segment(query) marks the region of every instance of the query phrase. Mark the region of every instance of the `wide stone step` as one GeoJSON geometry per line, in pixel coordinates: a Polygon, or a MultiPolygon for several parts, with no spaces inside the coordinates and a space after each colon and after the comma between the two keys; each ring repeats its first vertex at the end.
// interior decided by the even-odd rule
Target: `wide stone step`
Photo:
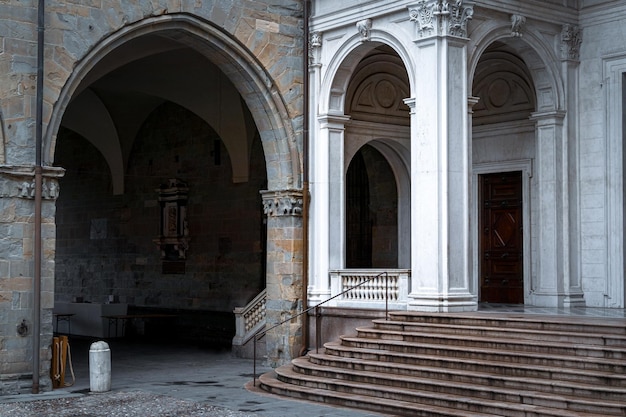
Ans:
{"type": "Polygon", "coordinates": [[[430,354],[419,354],[406,352],[353,347],[344,345],[338,342],[330,342],[324,345],[326,354],[338,357],[404,365],[427,366],[425,367],[452,369],[465,372],[469,374],[479,372],[516,377],[521,379],[528,378],[534,378],[550,380],[575,381],[587,384],[596,384],[617,387],[626,387],[626,376],[623,372],[617,373],[611,370],[605,371],[580,369],[546,365],[528,365],[516,363],[497,362],[490,359],[480,359],[463,357],[441,356],[430,354]]]}
{"type": "Polygon", "coordinates": [[[339,341],[325,344],[322,353],[311,353],[305,358],[297,358],[288,366],[279,368],[264,383],[265,389],[285,395],[398,415],[415,416],[438,416],[575,417],[626,416],[626,323],[625,319],[591,318],[518,314],[405,312],[390,312],[387,319],[374,319],[371,326],[356,329],[356,335],[342,336],[339,341]]]}
{"type": "Polygon", "coordinates": [[[432,313],[401,311],[389,312],[389,317],[394,321],[441,324],[482,327],[496,327],[512,329],[525,329],[543,331],[572,332],[572,333],[589,334],[616,335],[626,336],[626,327],[624,323],[624,319],[614,318],[556,316],[550,315],[521,314],[507,313],[499,314],[475,312],[471,313],[432,313]]]}
{"type": "MultiPolygon", "coordinates": [[[[297,385],[311,389],[320,389],[338,393],[347,393],[378,398],[383,398],[429,406],[454,408],[459,416],[467,413],[480,413],[511,417],[544,416],[612,416],[624,415],[619,408],[613,410],[606,407],[594,408],[589,411],[583,411],[578,409],[582,404],[563,397],[557,397],[553,396],[544,398],[537,397],[533,398],[520,396],[507,398],[509,400],[495,400],[484,398],[476,398],[465,395],[450,394],[443,392],[425,391],[403,387],[393,387],[371,383],[363,383],[356,381],[327,379],[298,373],[289,365],[276,369],[277,379],[290,385],[297,385]]],[[[594,402],[590,401],[585,407],[594,407],[594,402]]]]}
{"type": "Polygon", "coordinates": [[[540,353],[550,355],[562,355],[614,359],[626,359],[626,347],[592,345],[571,341],[564,342],[560,341],[545,339],[543,335],[538,335],[533,339],[530,335],[526,338],[500,338],[466,334],[459,335],[396,330],[391,330],[369,327],[357,328],[357,337],[362,338],[402,341],[414,343],[420,343],[425,342],[429,344],[446,345],[452,345],[460,347],[475,347],[502,350],[507,350],[540,353]]]}
{"type": "Polygon", "coordinates": [[[399,321],[380,319],[372,320],[375,329],[397,331],[412,333],[426,333],[449,334],[459,336],[468,336],[492,338],[534,340],[551,341],[557,343],[580,344],[597,346],[620,347],[626,350],[626,335],[620,334],[587,332],[583,333],[575,332],[568,332],[561,330],[543,330],[509,327],[493,327],[466,325],[399,321]]]}
{"type": "Polygon", "coordinates": [[[522,387],[507,387],[481,384],[477,381],[464,382],[453,378],[446,379],[417,377],[413,375],[400,374],[324,366],[310,361],[305,358],[299,358],[293,361],[293,371],[298,374],[304,374],[322,379],[343,380],[378,385],[449,394],[498,401],[528,404],[547,404],[552,408],[583,410],[610,415],[622,415],[626,410],[626,390],[621,390],[621,394],[614,390],[614,394],[618,394],[615,399],[602,399],[588,391],[586,395],[570,395],[542,390],[543,386],[538,390],[531,388],[532,384],[522,387]]]}
{"type": "MultiPolygon", "coordinates": [[[[600,385],[596,383],[586,383],[570,380],[509,376],[484,372],[471,372],[441,367],[435,367],[411,365],[405,363],[383,362],[333,356],[323,354],[309,353],[308,358],[298,358],[293,361],[294,368],[306,369],[310,365],[318,366],[326,372],[349,370],[353,372],[363,372],[385,374],[393,378],[397,376],[423,380],[428,380],[432,379],[464,384],[480,385],[495,389],[503,388],[507,389],[537,391],[546,394],[566,395],[597,400],[618,401],[626,404],[626,387],[600,385]]],[[[596,380],[600,381],[604,378],[600,376],[596,380]]],[[[549,370],[546,374],[550,374],[549,370]]]]}
{"type": "Polygon", "coordinates": [[[626,361],[622,360],[587,357],[570,357],[566,355],[557,355],[542,353],[516,351],[468,346],[441,345],[426,343],[422,343],[392,340],[374,339],[367,339],[355,337],[341,336],[341,343],[347,347],[389,351],[395,351],[421,355],[456,357],[462,357],[468,359],[493,361],[538,366],[547,366],[580,369],[591,371],[602,371],[622,373],[626,372],[626,361]]]}
{"type": "MultiPolygon", "coordinates": [[[[403,416],[426,417],[459,417],[458,411],[450,408],[424,405],[385,398],[360,395],[347,392],[337,392],[286,383],[278,380],[275,371],[259,376],[260,387],[270,393],[296,399],[313,401],[330,405],[336,405],[365,410],[373,412],[403,416]]],[[[485,417],[490,414],[481,413],[464,412],[462,417],[485,417]]],[[[581,414],[580,417],[595,417],[581,414]]]]}

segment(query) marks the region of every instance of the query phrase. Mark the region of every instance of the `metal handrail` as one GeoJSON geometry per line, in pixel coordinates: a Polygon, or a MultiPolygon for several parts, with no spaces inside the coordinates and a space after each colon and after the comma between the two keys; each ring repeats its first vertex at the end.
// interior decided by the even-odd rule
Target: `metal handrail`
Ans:
{"type": "Polygon", "coordinates": [[[256,361],[257,341],[266,335],[270,331],[314,309],[316,310],[316,353],[318,352],[319,344],[319,335],[317,323],[317,318],[321,316],[319,313],[319,307],[324,304],[373,280],[382,276],[383,274],[385,277],[385,320],[388,320],[388,283],[389,279],[388,272],[385,271],[364,281],[347,289],[320,303],[288,318],[259,333],[255,334],[254,338],[253,357],[253,386],[256,387],[256,361]]]}

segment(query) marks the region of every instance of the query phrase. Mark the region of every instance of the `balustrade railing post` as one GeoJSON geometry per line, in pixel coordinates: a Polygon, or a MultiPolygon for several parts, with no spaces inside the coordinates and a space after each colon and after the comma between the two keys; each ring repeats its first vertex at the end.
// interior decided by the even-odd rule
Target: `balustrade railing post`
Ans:
{"type": "MultiPolygon", "coordinates": [[[[270,330],[282,325],[303,314],[308,314],[313,309],[315,309],[316,324],[315,335],[315,345],[316,353],[319,353],[319,346],[321,343],[321,315],[322,317],[320,306],[350,291],[352,291],[375,279],[380,278],[382,274],[385,274],[385,317],[388,321],[388,298],[389,292],[388,288],[389,284],[389,279],[388,272],[385,271],[358,284],[354,285],[338,294],[318,304],[314,307],[310,307],[303,311],[280,322],[269,328],[267,328],[263,331],[254,335],[253,352],[253,386],[256,387],[256,379],[257,374],[256,367],[257,345],[257,341],[260,337],[264,337],[270,330]]],[[[377,284],[375,288],[379,288],[379,284],[377,284]]]]}
{"type": "Polygon", "coordinates": [[[389,279],[388,274],[385,270],[385,319],[388,320],[388,277],[389,279]]]}

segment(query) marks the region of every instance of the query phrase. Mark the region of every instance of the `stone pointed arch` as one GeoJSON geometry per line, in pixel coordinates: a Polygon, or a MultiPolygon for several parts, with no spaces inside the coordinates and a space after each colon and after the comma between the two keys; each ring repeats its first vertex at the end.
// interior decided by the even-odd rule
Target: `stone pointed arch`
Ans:
{"type": "Polygon", "coordinates": [[[156,33],[196,50],[218,66],[237,88],[247,105],[260,133],[266,157],[269,189],[286,189],[300,186],[302,161],[297,147],[296,132],[290,122],[292,118],[276,85],[263,67],[249,50],[230,35],[210,23],[187,14],[170,14],[161,16],[150,17],[123,27],[98,43],[78,62],[64,85],[54,106],[44,141],[44,160],[48,163],[53,159],[56,142],[56,136],[66,109],[87,76],[110,52],[127,42],[145,35],[156,33]]]}

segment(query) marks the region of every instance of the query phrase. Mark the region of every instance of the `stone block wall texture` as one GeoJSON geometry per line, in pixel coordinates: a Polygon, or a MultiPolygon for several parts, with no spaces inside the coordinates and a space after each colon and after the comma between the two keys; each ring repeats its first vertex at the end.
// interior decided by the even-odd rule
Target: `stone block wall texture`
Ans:
{"type": "MultiPolygon", "coordinates": [[[[67,297],[87,288],[89,297],[100,298],[119,285],[128,299],[148,304],[163,303],[177,307],[226,309],[248,296],[245,290],[226,300],[224,294],[234,295],[233,289],[258,287],[260,214],[257,209],[259,181],[241,187],[227,186],[217,172],[213,190],[228,197],[216,204],[199,204],[209,191],[190,196],[190,220],[203,222],[197,233],[216,232],[217,239],[192,241],[187,276],[191,278],[182,286],[177,278],[153,281],[155,248],[142,246],[139,238],[154,237],[155,189],[160,181],[131,181],[134,193],[100,199],[110,190],[107,176],[91,176],[84,184],[68,175],[67,191],[76,198],[64,203],[68,211],[55,220],[55,195],[44,201],[41,351],[41,388],[48,389],[49,347],[52,335],[52,312],[55,288],[67,297]],[[89,236],[90,219],[106,219],[107,233],[116,238],[80,242],[80,236],[89,236]],[[57,266],[55,279],[55,250],[68,256],[57,266]],[[57,221],[63,224],[59,241],[55,237],[57,221]],[[255,276],[252,280],[234,284],[242,275],[255,276]],[[216,212],[223,216],[220,223],[210,216],[216,212]],[[84,262],[75,261],[82,251],[84,262]],[[235,259],[245,266],[235,267],[235,259]]],[[[89,52],[112,36],[145,19],[181,14],[192,16],[216,26],[255,56],[254,64],[262,68],[287,113],[280,115],[291,128],[295,161],[301,144],[302,78],[302,1],[285,1],[109,0],[50,0],[45,2],[44,131],[50,121],[63,89],[76,67],[88,59],[89,52]]],[[[0,196],[0,228],[4,229],[0,244],[0,394],[24,391],[30,384],[32,349],[30,336],[17,336],[16,327],[23,322],[32,326],[33,244],[33,200],[21,196],[20,184],[33,182],[32,168],[35,163],[35,128],[37,53],[37,1],[7,0],[0,5],[0,166],[0,182],[6,183],[0,196]]],[[[107,172],[102,162],[84,142],[67,134],[62,147],[73,146],[78,155],[88,157],[90,172],[107,172]]],[[[46,132],[44,148],[45,164],[53,164],[57,132],[46,132]]],[[[267,161],[279,160],[274,154],[290,152],[269,144],[265,149],[267,161]]],[[[133,175],[142,175],[149,169],[146,159],[138,161],[133,175]]],[[[260,130],[271,124],[265,121],[258,121],[260,130]]],[[[278,171],[267,168],[270,177],[278,171]]],[[[260,144],[254,154],[260,156],[260,144]]]]}
{"type": "Polygon", "coordinates": [[[230,312],[236,307],[244,305],[265,287],[263,264],[263,217],[260,191],[266,183],[264,160],[259,139],[255,140],[251,160],[251,179],[246,183],[232,184],[229,154],[222,148],[220,162],[216,165],[212,155],[215,141],[223,147],[216,133],[202,120],[175,104],[166,103],[155,110],[138,134],[129,162],[125,195],[112,196],[107,167],[95,149],[83,139],[70,132],[61,132],[57,149],[58,162],[68,171],[61,181],[62,192],[58,202],[57,228],[56,300],[70,302],[77,296],[87,302],[106,303],[110,294],[130,305],[169,309],[185,309],[230,312]],[[187,208],[189,243],[184,274],[162,274],[161,252],[153,241],[160,233],[161,212],[157,190],[161,184],[166,184],[169,178],[177,178],[186,183],[189,189],[187,208]],[[106,229],[98,236],[91,233],[92,222],[106,229]]]}

